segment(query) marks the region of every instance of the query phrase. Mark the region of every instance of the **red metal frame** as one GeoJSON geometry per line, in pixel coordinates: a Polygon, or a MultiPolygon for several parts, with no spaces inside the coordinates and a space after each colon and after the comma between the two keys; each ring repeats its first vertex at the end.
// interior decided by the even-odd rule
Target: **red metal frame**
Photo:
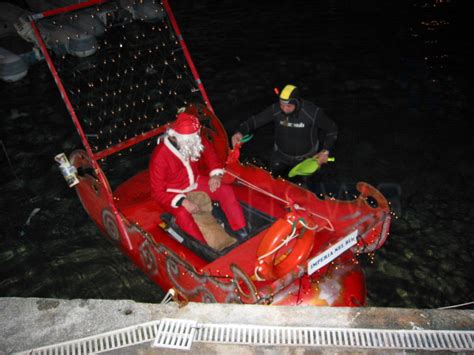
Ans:
{"type": "MultiPolygon", "coordinates": [[[[133,247],[128,235],[122,219],[115,205],[113,195],[107,180],[94,157],[90,146],[67,93],[54,65],[34,19],[32,17],[31,24],[32,28],[38,41],[38,43],[48,65],[65,104],[69,112],[88,155],[91,159],[91,162],[100,182],[106,187],[108,201],[111,207],[116,220],[121,234],[124,236],[127,249],[132,250],[133,247]]],[[[92,5],[99,2],[95,0],[90,2],[92,5]]]]}
{"type": "MultiPolygon", "coordinates": [[[[157,128],[146,133],[132,138],[96,153],[93,153],[86,136],[79,121],[57,72],[47,51],[44,42],[41,37],[40,32],[36,25],[35,20],[88,7],[105,3],[111,0],[89,0],[81,3],[47,11],[30,16],[32,27],[37,37],[47,63],[51,71],[68,110],[80,136],[87,153],[92,160],[99,160],[114,154],[122,150],[130,147],[154,136],[161,132],[163,128],[157,128]]],[[[170,6],[167,0],[163,0],[163,5],[177,37],[193,76],[197,84],[206,105],[210,111],[214,113],[213,109],[204,86],[201,81],[188,49],[170,6]]]]}
{"type": "Polygon", "coordinates": [[[99,5],[109,1],[111,0],[90,0],[88,1],[82,2],[80,3],[67,6],[46,11],[41,13],[35,14],[30,16],[30,18],[35,20],[47,17],[53,16],[59,14],[73,11],[88,7],[95,5],[99,5]]]}
{"type": "MultiPolygon", "coordinates": [[[[109,0],[90,0],[84,2],[47,11],[30,16],[32,28],[37,39],[38,43],[66,106],[69,112],[83,144],[87,154],[90,158],[94,169],[98,174],[98,178],[102,184],[107,187],[107,197],[113,212],[116,218],[120,232],[126,239],[127,249],[132,250],[132,244],[129,238],[124,224],[115,205],[113,195],[107,180],[100,167],[97,161],[159,134],[164,129],[161,127],[157,128],[96,153],[93,152],[68,95],[54,65],[36,24],[36,20],[89,7],[94,5],[98,5],[111,1],[109,0]]],[[[192,59],[170,6],[167,0],[163,0],[163,5],[177,37],[193,76],[204,99],[206,105],[210,111],[214,113],[212,106],[192,59]]]]}
{"type": "Polygon", "coordinates": [[[164,130],[163,126],[159,127],[142,134],[124,141],[109,148],[103,150],[97,153],[93,154],[94,159],[99,160],[114,154],[120,151],[130,147],[159,134],[164,130]]]}
{"type": "Polygon", "coordinates": [[[41,50],[45,58],[47,64],[51,72],[65,104],[68,110],[75,125],[79,135],[89,157],[93,158],[94,155],[84,132],[78,118],[76,113],[71,103],[68,95],[54,65],[44,42],[42,38],[39,30],[34,19],[32,19],[30,23],[36,37],[41,50]]]}

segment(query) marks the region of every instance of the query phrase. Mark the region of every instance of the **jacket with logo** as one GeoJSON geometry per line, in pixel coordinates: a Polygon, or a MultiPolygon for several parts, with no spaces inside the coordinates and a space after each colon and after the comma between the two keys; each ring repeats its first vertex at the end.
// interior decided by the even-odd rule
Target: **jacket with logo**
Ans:
{"type": "Polygon", "coordinates": [[[336,124],[330,119],[326,115],[323,110],[314,104],[308,101],[300,100],[300,103],[292,114],[287,115],[282,112],[278,103],[273,104],[260,113],[251,117],[240,125],[238,131],[245,135],[273,121],[275,125],[275,143],[276,149],[285,154],[293,157],[314,155],[322,149],[331,150],[337,138],[338,129],[336,124]]]}

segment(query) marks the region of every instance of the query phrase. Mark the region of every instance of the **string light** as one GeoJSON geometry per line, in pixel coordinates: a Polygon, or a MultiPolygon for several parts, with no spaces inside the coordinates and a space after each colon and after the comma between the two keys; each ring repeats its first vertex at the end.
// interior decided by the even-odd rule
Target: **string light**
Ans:
{"type": "MultiPolygon", "coordinates": [[[[107,37],[100,38],[96,53],[98,66],[94,63],[87,68],[96,68],[93,73],[74,68],[74,77],[80,83],[72,90],[77,97],[76,103],[82,103],[89,110],[87,119],[83,119],[84,124],[91,128],[92,132],[98,124],[95,137],[88,136],[98,143],[93,145],[94,151],[113,147],[114,142],[119,142],[143,134],[149,130],[160,126],[157,122],[157,116],[167,112],[168,117],[174,117],[175,105],[169,107],[169,96],[182,103],[189,103],[187,95],[193,94],[197,89],[192,85],[193,81],[183,56],[177,57],[179,45],[175,36],[169,33],[170,28],[166,23],[162,26],[154,24],[140,32],[133,28],[128,32],[128,24],[121,24],[122,29],[120,39],[111,41],[107,37]],[[170,70],[165,68],[171,68],[174,78],[183,83],[170,88],[166,78],[170,70]],[[134,65],[139,60],[148,62],[145,81],[143,75],[133,76],[135,72],[143,73],[143,66],[134,65]],[[151,46],[146,47],[142,44],[130,42],[148,40],[152,37],[156,42],[151,46]],[[167,56],[159,55],[164,51],[168,52],[167,56]],[[80,90],[84,86],[88,90],[80,90]],[[156,90],[157,87],[165,90],[156,90]],[[99,111],[95,115],[94,110],[99,111]],[[183,78],[192,79],[187,81],[183,78]]],[[[113,27],[113,19],[109,19],[105,31],[117,31],[117,27],[113,27]]],[[[60,59],[64,62],[68,62],[71,56],[63,54],[60,59]]],[[[133,151],[132,146],[126,151],[133,151]]],[[[105,14],[110,18],[110,13],[105,14]]]]}

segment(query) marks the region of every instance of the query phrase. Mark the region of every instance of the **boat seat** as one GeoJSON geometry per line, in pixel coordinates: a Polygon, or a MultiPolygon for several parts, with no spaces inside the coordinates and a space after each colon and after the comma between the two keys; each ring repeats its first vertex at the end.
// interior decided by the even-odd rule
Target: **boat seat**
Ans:
{"type": "Polygon", "coordinates": [[[234,245],[225,249],[218,251],[210,247],[206,244],[200,241],[189,235],[185,232],[181,230],[178,226],[175,221],[175,217],[169,213],[163,213],[160,217],[167,225],[166,231],[175,239],[184,245],[189,249],[193,251],[202,258],[207,261],[212,261],[227,253],[231,249],[236,246],[234,245]]]}
{"type": "Polygon", "coordinates": [[[234,244],[220,251],[218,251],[199,241],[181,230],[176,224],[174,216],[168,213],[162,213],[160,219],[166,223],[169,229],[168,232],[174,238],[187,247],[192,250],[202,258],[207,261],[213,261],[228,253],[256,235],[273,223],[274,219],[254,209],[250,206],[244,203],[240,203],[247,221],[249,229],[249,236],[244,239],[238,239],[232,231],[225,215],[221,208],[217,202],[213,202],[213,208],[212,213],[218,223],[223,225],[228,234],[236,238],[237,242],[234,244]]]}

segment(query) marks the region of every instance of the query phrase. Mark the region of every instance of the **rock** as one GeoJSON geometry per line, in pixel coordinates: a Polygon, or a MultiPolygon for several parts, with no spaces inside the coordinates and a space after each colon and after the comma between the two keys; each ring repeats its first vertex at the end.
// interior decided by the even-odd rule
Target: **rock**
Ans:
{"type": "Polygon", "coordinates": [[[414,253],[412,251],[408,250],[406,251],[405,252],[405,256],[408,260],[412,258],[414,255],[414,253]]]}
{"type": "Polygon", "coordinates": [[[408,294],[409,293],[405,290],[400,288],[396,288],[396,292],[400,297],[404,299],[407,298],[408,294]]]}

